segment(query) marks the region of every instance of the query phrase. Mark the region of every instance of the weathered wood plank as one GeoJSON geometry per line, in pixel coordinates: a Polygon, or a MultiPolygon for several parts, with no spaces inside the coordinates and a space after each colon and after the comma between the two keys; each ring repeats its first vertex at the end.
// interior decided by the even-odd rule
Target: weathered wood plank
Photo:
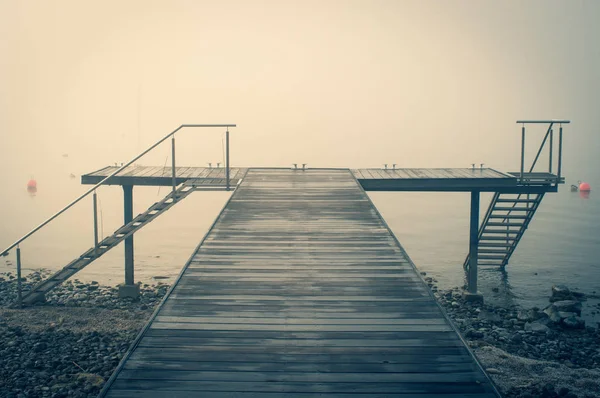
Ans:
{"type": "MultiPolygon", "coordinates": [[[[427,288],[349,170],[327,170],[253,169],[248,172],[203,243],[194,254],[176,286],[113,379],[107,396],[165,395],[172,396],[291,397],[325,396],[329,397],[428,396],[494,397],[494,389],[435,302],[427,288]]],[[[408,179],[451,178],[446,170],[412,169],[401,173],[408,179]]],[[[399,180],[397,172],[366,168],[354,174],[382,181],[399,180]]],[[[207,184],[223,183],[223,169],[208,169],[199,173],[207,184]]],[[[185,169],[184,175],[195,175],[193,169],[185,169]]]]}
{"type": "MultiPolygon", "coordinates": [[[[359,398],[363,397],[374,398],[470,398],[493,398],[497,396],[491,393],[471,393],[449,394],[445,393],[441,396],[437,394],[405,393],[398,393],[384,394],[378,393],[374,394],[369,392],[365,393],[351,393],[347,394],[341,393],[335,393],[329,394],[320,392],[318,393],[308,393],[286,392],[284,398],[314,398],[328,396],[334,396],[337,398],[359,398]]],[[[147,391],[139,391],[127,389],[115,389],[110,392],[109,397],[118,398],[163,398],[166,396],[170,398],[188,398],[195,395],[195,391],[175,390],[147,391]]],[[[276,392],[247,392],[243,391],[227,392],[222,392],[210,391],[210,398],[261,398],[280,397],[282,393],[276,392]]]]}
{"type": "Polygon", "coordinates": [[[117,379],[114,384],[115,389],[132,390],[171,391],[181,391],[210,393],[217,392],[242,392],[279,393],[281,397],[286,397],[288,393],[314,393],[331,394],[348,393],[377,394],[418,393],[425,394],[466,393],[486,393],[491,389],[479,380],[468,382],[461,381],[437,382],[437,378],[430,375],[428,381],[420,382],[394,382],[388,383],[368,382],[361,382],[359,377],[355,382],[332,383],[296,382],[273,382],[257,381],[241,382],[232,380],[216,381],[207,380],[131,379],[117,379]]]}

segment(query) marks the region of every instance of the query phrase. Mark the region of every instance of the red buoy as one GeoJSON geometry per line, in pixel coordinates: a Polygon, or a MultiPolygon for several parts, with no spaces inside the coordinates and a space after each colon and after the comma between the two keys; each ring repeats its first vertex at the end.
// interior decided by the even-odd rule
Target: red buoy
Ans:
{"type": "Polygon", "coordinates": [[[36,180],[32,178],[32,179],[29,180],[27,184],[27,190],[31,196],[35,196],[35,195],[37,191],[37,184],[36,180]]]}
{"type": "Polygon", "coordinates": [[[591,191],[591,187],[589,183],[585,182],[581,182],[583,183],[580,183],[579,188],[580,191],[584,191],[588,192],[591,191]]]}

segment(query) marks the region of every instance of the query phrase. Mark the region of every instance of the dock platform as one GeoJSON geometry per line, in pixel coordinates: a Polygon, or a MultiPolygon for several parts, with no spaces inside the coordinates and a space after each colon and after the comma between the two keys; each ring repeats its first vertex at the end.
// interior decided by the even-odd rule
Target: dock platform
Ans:
{"type": "Polygon", "coordinates": [[[284,169],[249,169],[221,213],[188,262],[177,280],[100,395],[110,397],[299,397],[441,397],[490,398],[500,396],[439,306],[407,255],[371,202],[355,175],[347,169],[310,169],[305,171],[284,169]]]}
{"type": "MultiPolygon", "coordinates": [[[[365,191],[405,191],[470,192],[476,190],[482,192],[502,192],[506,193],[517,192],[557,192],[558,183],[565,181],[552,173],[525,173],[523,182],[518,173],[505,173],[489,168],[415,168],[385,169],[368,168],[364,169],[310,169],[304,170],[349,170],[365,191]]],[[[106,181],[106,185],[172,186],[172,167],[129,166],[120,173],[106,181]]],[[[224,168],[188,167],[175,167],[176,184],[182,184],[189,180],[204,180],[212,184],[225,184],[226,172],[224,168]]],[[[97,184],[117,170],[118,166],[109,166],[82,176],[82,184],[97,184]]],[[[231,185],[235,186],[241,181],[248,168],[230,168],[231,185]]],[[[276,170],[291,170],[287,168],[269,168],[276,170]]]]}

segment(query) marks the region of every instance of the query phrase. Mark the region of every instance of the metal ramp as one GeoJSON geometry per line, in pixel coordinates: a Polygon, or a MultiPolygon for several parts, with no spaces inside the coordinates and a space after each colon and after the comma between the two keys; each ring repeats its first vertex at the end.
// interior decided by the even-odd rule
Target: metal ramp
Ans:
{"type": "MultiPolygon", "coordinates": [[[[507,264],[523,235],[527,229],[544,196],[544,193],[495,193],[481,225],[478,236],[478,265],[487,266],[498,266],[503,267],[507,264]]],[[[465,270],[469,269],[469,254],[463,263],[465,270]]]]}
{"type": "Polygon", "coordinates": [[[113,234],[100,241],[97,246],[89,249],[76,259],[72,261],[59,271],[41,282],[23,296],[22,300],[24,304],[32,304],[39,301],[43,301],[46,293],[65,281],[110,250],[115,247],[124,240],[165,212],[196,189],[215,188],[211,185],[203,185],[202,188],[196,186],[196,180],[190,180],[165,196],[161,201],[155,203],[145,211],[126,224],[117,229],[113,234]]]}

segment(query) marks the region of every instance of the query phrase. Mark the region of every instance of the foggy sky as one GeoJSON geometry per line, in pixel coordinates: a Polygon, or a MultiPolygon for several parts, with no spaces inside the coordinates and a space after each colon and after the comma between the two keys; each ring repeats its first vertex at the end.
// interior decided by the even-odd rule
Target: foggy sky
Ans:
{"type": "MultiPolygon", "coordinates": [[[[385,163],[398,163],[399,167],[467,167],[476,161],[505,171],[518,169],[520,128],[514,121],[524,118],[570,118],[574,122],[565,129],[565,173],[577,179],[598,179],[600,139],[598,111],[600,92],[600,2],[592,1],[199,1],[102,1],[58,0],[49,2],[0,0],[0,132],[2,140],[0,183],[16,173],[22,180],[51,167],[67,152],[81,173],[128,159],[182,123],[237,123],[239,127],[232,130],[232,164],[283,166],[296,162],[316,167],[380,167],[385,163]]],[[[217,131],[189,131],[182,134],[177,158],[187,165],[221,160],[221,130],[217,131]]],[[[145,163],[161,165],[170,151],[166,146],[145,163]]]]}

